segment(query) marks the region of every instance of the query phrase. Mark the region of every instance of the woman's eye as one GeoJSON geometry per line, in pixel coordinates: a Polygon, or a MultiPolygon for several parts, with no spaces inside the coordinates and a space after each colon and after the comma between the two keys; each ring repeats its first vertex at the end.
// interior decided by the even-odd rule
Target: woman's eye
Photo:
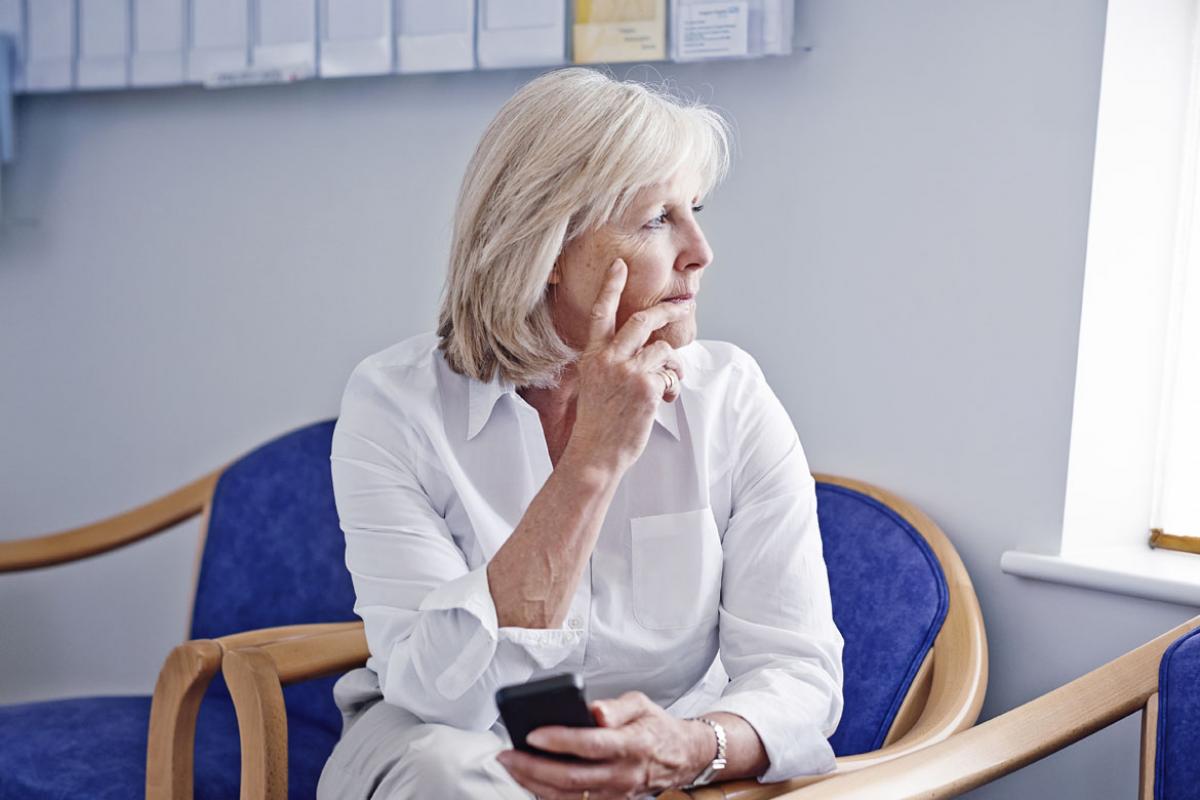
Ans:
{"type": "Polygon", "coordinates": [[[667,212],[664,210],[658,215],[650,220],[646,225],[647,228],[657,228],[662,226],[665,222],[668,216],[667,212]]]}
{"type": "MultiPolygon", "coordinates": [[[[660,214],[650,220],[644,227],[651,229],[662,227],[669,217],[669,213],[664,209],[660,214]]],[[[692,206],[692,212],[697,213],[703,210],[703,204],[699,204],[692,206]]]]}

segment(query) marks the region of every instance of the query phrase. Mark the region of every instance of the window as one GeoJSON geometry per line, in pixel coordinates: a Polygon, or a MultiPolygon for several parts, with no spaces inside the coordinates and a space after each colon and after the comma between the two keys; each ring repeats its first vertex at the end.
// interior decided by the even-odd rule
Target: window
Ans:
{"type": "Polygon", "coordinates": [[[1005,553],[1001,566],[1010,573],[1200,606],[1200,556],[1149,548],[1150,528],[1162,528],[1156,545],[1200,543],[1200,428],[1200,274],[1200,174],[1200,3],[1195,0],[1110,0],[1106,30],[1062,540],[1059,554],[1005,553]]]}

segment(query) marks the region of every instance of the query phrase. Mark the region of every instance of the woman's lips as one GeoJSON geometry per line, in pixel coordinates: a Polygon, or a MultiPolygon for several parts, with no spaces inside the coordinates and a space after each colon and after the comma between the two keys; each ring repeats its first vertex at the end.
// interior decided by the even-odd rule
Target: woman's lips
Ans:
{"type": "Polygon", "coordinates": [[[685,294],[668,298],[664,301],[668,302],[683,303],[688,302],[692,300],[694,296],[693,294],[685,294]]]}

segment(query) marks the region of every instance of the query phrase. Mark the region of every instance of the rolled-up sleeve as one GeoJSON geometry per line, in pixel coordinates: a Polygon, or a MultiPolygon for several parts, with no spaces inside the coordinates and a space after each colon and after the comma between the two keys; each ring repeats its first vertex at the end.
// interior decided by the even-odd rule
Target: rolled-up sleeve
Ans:
{"type": "Polygon", "coordinates": [[[707,710],[732,712],[746,719],[760,736],[771,763],[759,780],[766,783],[834,769],[834,755],[827,739],[836,729],[842,712],[842,638],[834,622],[818,522],[815,483],[794,427],[754,361],[746,356],[743,380],[731,398],[729,412],[735,415],[729,429],[734,432],[731,513],[723,541],[724,557],[719,624],[720,656],[730,679],[721,697],[707,710]]]}
{"type": "Polygon", "coordinates": [[[346,541],[346,561],[356,593],[355,611],[363,620],[373,669],[377,672],[385,701],[412,712],[425,721],[484,731],[496,722],[495,689],[528,680],[536,669],[547,669],[561,662],[580,641],[581,632],[570,629],[531,629],[499,627],[484,563],[473,570],[421,481],[437,468],[423,455],[421,436],[366,368],[359,367],[349,381],[333,438],[331,464],[336,505],[346,541]]]}

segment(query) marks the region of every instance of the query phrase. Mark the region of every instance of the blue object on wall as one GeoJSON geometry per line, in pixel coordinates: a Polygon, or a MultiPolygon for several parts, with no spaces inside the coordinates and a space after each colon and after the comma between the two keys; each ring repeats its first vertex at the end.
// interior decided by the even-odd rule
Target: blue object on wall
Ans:
{"type": "Polygon", "coordinates": [[[13,78],[15,71],[15,42],[11,36],[0,34],[0,165],[13,161],[15,150],[15,131],[13,105],[13,78]]]}

